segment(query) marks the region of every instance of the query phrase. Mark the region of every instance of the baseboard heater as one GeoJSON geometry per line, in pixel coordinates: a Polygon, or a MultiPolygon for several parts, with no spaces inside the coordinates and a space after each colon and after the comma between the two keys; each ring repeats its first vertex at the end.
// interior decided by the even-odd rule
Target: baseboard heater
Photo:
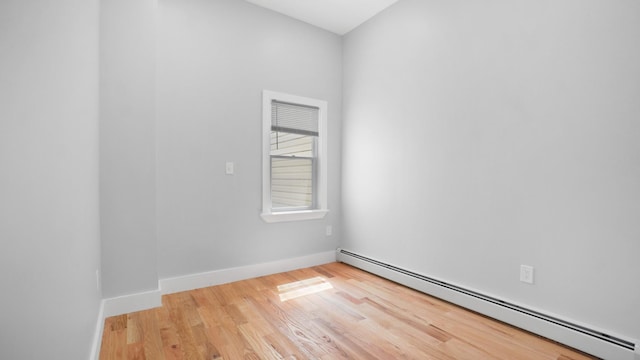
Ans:
{"type": "Polygon", "coordinates": [[[337,249],[337,260],[343,262],[420,291],[451,302],[532,332],[605,359],[620,360],[640,360],[640,347],[634,342],[555,317],[537,311],[468,289],[417,273],[343,249],[337,249]]]}

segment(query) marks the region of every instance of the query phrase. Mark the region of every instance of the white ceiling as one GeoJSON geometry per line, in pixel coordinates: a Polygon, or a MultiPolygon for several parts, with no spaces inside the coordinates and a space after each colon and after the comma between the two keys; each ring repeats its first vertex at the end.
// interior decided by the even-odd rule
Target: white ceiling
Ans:
{"type": "Polygon", "coordinates": [[[281,13],[340,35],[344,35],[353,29],[366,21],[398,0],[245,0],[251,3],[281,13]]]}

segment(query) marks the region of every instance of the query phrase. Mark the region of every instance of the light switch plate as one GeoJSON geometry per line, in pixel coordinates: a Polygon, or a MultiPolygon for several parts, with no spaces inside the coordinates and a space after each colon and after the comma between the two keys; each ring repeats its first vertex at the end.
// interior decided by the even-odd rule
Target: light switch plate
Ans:
{"type": "Polygon", "coordinates": [[[226,162],[226,174],[229,175],[233,175],[234,173],[234,163],[232,162],[226,162]]]}

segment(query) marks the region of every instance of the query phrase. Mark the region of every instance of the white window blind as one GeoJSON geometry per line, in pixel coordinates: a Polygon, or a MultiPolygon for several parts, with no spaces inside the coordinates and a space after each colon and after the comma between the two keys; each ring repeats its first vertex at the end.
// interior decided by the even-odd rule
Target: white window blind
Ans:
{"type": "Polygon", "coordinates": [[[319,109],[316,107],[287,103],[274,100],[272,103],[271,111],[272,121],[272,130],[304,135],[318,136],[318,117],[319,109]]]}

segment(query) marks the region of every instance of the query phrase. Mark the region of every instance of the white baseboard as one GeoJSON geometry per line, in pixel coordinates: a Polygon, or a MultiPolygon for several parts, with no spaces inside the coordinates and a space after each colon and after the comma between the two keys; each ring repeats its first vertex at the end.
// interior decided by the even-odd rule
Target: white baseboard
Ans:
{"type": "Polygon", "coordinates": [[[336,261],[336,255],[335,251],[330,251],[299,257],[252,265],[218,270],[214,271],[169,278],[159,280],[162,295],[168,294],[200,288],[228,283],[287,271],[330,263],[336,261]]]}
{"type": "Polygon", "coordinates": [[[101,300],[97,319],[91,351],[90,360],[99,360],[100,351],[102,338],[103,337],[104,321],[105,318],[104,313],[104,307],[105,301],[101,300]]]}
{"type": "Polygon", "coordinates": [[[104,318],[108,317],[125,314],[133,312],[145,310],[161,306],[162,304],[160,290],[154,290],[145,292],[104,299],[104,318]]]}

